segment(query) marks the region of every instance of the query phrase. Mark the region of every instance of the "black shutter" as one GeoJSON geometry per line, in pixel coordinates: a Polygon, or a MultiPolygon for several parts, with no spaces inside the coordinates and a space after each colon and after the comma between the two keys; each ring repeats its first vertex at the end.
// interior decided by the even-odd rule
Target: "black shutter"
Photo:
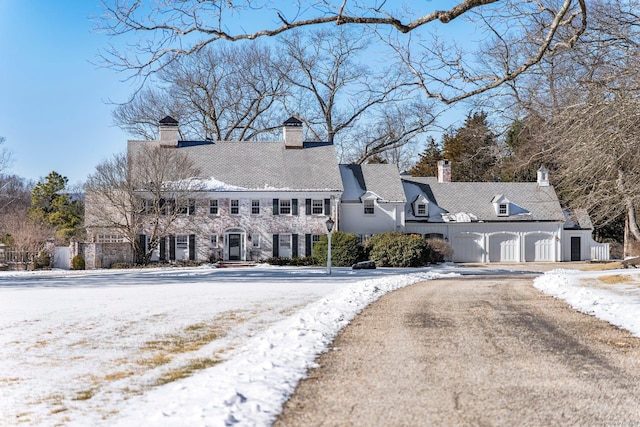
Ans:
{"type": "Polygon", "coordinates": [[[159,256],[160,261],[166,261],[166,237],[161,237],[159,242],[160,250],[160,258],[159,256]]]}
{"type": "Polygon", "coordinates": [[[189,244],[188,248],[189,254],[189,260],[191,261],[195,261],[195,234],[190,234],[188,244],[189,244]]]}
{"type": "Polygon", "coordinates": [[[292,256],[293,258],[297,258],[299,256],[298,239],[298,234],[292,234],[292,256]]]}
{"type": "MultiPolygon", "coordinates": [[[[144,256],[145,254],[146,256],[146,237],[143,233],[138,236],[138,243],[140,250],[140,255],[144,256]]],[[[136,260],[140,263],[143,262],[143,259],[136,260]]]]}
{"type": "Polygon", "coordinates": [[[292,215],[298,215],[298,199],[293,199],[291,200],[292,208],[292,215]]]}
{"type": "Polygon", "coordinates": [[[195,200],[191,199],[190,199],[188,203],[189,203],[188,212],[189,215],[195,215],[195,200]]]}
{"type": "Polygon", "coordinates": [[[279,215],[279,199],[273,199],[273,215],[279,215]]]}
{"type": "Polygon", "coordinates": [[[324,199],[324,214],[328,216],[331,216],[331,200],[329,199],[324,199]]]}
{"type": "Polygon", "coordinates": [[[175,235],[170,235],[169,238],[169,258],[171,261],[175,261],[176,257],[175,246],[175,235]]]}
{"type": "Polygon", "coordinates": [[[273,256],[274,258],[279,257],[279,236],[278,234],[274,234],[273,237],[273,256]]]}
{"type": "Polygon", "coordinates": [[[310,256],[312,255],[312,235],[310,234],[305,234],[305,256],[309,257],[310,256]]]}
{"type": "Polygon", "coordinates": [[[311,199],[306,199],[305,202],[305,207],[306,215],[311,215],[312,213],[312,203],[311,199]]]}

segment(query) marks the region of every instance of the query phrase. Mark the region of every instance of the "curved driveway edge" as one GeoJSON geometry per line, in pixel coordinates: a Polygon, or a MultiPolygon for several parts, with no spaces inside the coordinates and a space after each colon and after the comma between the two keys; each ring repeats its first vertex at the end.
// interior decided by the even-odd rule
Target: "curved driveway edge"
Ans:
{"type": "Polygon", "coordinates": [[[539,292],[532,285],[534,274],[481,274],[419,283],[389,294],[372,304],[338,335],[329,351],[318,359],[319,367],[310,371],[308,379],[301,382],[274,426],[302,426],[547,425],[640,425],[640,339],[595,318],[575,311],[562,302],[539,292]]]}

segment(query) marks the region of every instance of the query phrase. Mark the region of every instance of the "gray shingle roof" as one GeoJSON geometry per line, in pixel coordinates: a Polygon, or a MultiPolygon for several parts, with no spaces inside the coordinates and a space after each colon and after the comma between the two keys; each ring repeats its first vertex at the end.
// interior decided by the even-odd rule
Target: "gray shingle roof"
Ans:
{"type": "MultiPolygon", "coordinates": [[[[179,150],[187,154],[194,161],[195,165],[201,172],[200,177],[206,179],[213,178],[226,184],[250,190],[321,191],[342,191],[342,184],[334,146],[326,143],[305,143],[304,149],[286,149],[282,141],[278,142],[215,142],[198,144],[193,142],[181,142],[179,150]]],[[[144,141],[129,141],[130,147],[135,149],[136,144],[144,144],[144,141]]]]}
{"type": "Polygon", "coordinates": [[[553,186],[540,186],[536,183],[474,182],[461,182],[439,183],[435,177],[415,177],[403,176],[404,183],[417,185],[428,198],[438,206],[452,214],[463,212],[475,215],[481,221],[560,221],[564,222],[565,218],[553,186]],[[512,215],[508,217],[498,217],[491,201],[498,195],[502,195],[514,205],[520,208],[516,211],[520,213],[527,211],[528,215],[512,215]]]}
{"type": "Polygon", "coordinates": [[[396,164],[369,164],[357,165],[351,164],[349,165],[340,165],[340,169],[345,189],[343,200],[350,201],[355,201],[368,191],[376,194],[385,202],[406,202],[405,194],[396,164]]]}

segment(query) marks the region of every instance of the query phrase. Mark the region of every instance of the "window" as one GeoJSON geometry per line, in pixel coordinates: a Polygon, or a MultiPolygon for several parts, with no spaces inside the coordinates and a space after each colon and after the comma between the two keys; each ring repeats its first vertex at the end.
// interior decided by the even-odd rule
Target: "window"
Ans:
{"type": "Polygon", "coordinates": [[[124,242],[124,238],[122,236],[116,235],[103,234],[99,234],[97,237],[97,243],[122,243],[124,242]]]}
{"type": "Polygon", "coordinates": [[[230,203],[230,214],[233,215],[238,215],[239,213],[239,200],[231,200],[230,203]]]}
{"type": "Polygon", "coordinates": [[[372,200],[364,200],[364,214],[367,215],[373,215],[374,213],[374,201],[372,200]]]}
{"type": "Polygon", "coordinates": [[[280,200],[279,203],[279,213],[283,215],[291,214],[291,200],[280,200]]]}
{"type": "Polygon", "coordinates": [[[259,215],[260,213],[260,200],[252,200],[251,203],[251,214],[254,215],[259,215]]]}
{"type": "Polygon", "coordinates": [[[184,200],[180,201],[177,213],[181,215],[194,215],[195,213],[195,200],[191,199],[187,200],[184,200]]]}
{"type": "Polygon", "coordinates": [[[255,248],[259,248],[260,246],[260,235],[257,233],[252,233],[251,236],[252,247],[255,248]]]}
{"type": "Polygon", "coordinates": [[[178,235],[180,236],[176,236],[176,248],[179,249],[187,249],[188,247],[188,236],[186,235],[178,235]]]}
{"type": "Polygon", "coordinates": [[[209,214],[212,215],[218,215],[219,211],[218,210],[218,200],[216,199],[211,199],[209,205],[209,214]]]}
{"type": "Polygon", "coordinates": [[[426,204],[422,203],[418,203],[420,204],[417,204],[417,215],[423,216],[427,215],[427,208],[426,204]]]}
{"type": "Polygon", "coordinates": [[[312,248],[314,248],[317,243],[320,242],[321,236],[322,235],[314,234],[311,239],[312,241],[312,248]]]}
{"type": "Polygon", "coordinates": [[[212,248],[217,248],[218,246],[218,235],[216,234],[214,234],[210,236],[210,242],[209,246],[212,248]]]}
{"type": "Polygon", "coordinates": [[[498,211],[498,216],[508,216],[508,204],[506,204],[502,203],[504,204],[499,204],[498,211]]]}
{"type": "Polygon", "coordinates": [[[322,200],[312,200],[312,214],[315,215],[323,215],[324,213],[324,201],[322,200]]]}

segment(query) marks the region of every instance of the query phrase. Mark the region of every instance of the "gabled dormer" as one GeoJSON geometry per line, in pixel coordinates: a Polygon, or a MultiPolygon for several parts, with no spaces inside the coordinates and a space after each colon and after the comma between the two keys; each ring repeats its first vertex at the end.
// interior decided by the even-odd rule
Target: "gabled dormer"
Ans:
{"type": "Polygon", "coordinates": [[[359,198],[363,204],[363,215],[375,215],[376,211],[375,206],[380,201],[380,197],[375,193],[371,191],[367,191],[359,198]]]}
{"type": "Polygon", "coordinates": [[[413,216],[421,218],[425,218],[429,216],[429,200],[423,195],[418,195],[414,201],[413,200],[412,206],[413,216]]]}
{"type": "Polygon", "coordinates": [[[510,201],[508,198],[503,195],[495,195],[491,202],[493,205],[496,216],[503,217],[524,216],[532,214],[527,210],[510,201]]]}
{"type": "Polygon", "coordinates": [[[502,217],[508,217],[510,214],[510,208],[511,202],[503,195],[496,195],[492,200],[492,204],[494,205],[494,209],[497,216],[502,217]]]}

